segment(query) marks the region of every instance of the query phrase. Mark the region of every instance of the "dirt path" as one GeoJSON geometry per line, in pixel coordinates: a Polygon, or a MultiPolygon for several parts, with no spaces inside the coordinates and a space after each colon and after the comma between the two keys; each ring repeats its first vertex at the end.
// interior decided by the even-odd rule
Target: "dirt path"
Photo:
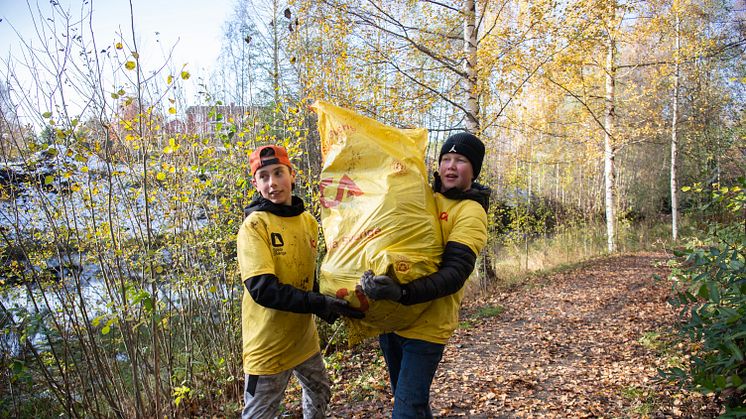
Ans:
{"type": "MultiPolygon", "coordinates": [[[[466,327],[458,330],[448,345],[432,388],[433,413],[438,417],[512,418],[517,417],[709,417],[714,414],[705,407],[706,400],[695,395],[679,393],[675,388],[657,381],[657,370],[668,357],[663,356],[666,346],[656,334],[674,323],[677,314],[666,302],[670,291],[669,281],[655,281],[654,274],[666,279],[665,254],[641,253],[591,261],[576,269],[536,280],[535,285],[496,295],[482,301],[465,302],[462,318],[466,327]],[[490,306],[501,306],[505,310],[497,316],[479,316],[490,306]]],[[[330,407],[333,417],[389,417],[391,405],[388,389],[373,388],[367,400],[350,401],[344,394],[336,394],[330,407]]],[[[336,390],[345,390],[341,381],[336,390]]]]}

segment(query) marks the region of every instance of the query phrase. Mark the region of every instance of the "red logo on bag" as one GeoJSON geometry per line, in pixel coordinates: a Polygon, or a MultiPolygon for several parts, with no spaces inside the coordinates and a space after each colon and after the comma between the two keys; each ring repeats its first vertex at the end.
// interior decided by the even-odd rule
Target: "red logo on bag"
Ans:
{"type": "Polygon", "coordinates": [[[442,221],[448,221],[448,213],[446,212],[441,212],[439,218],[442,221]]]}
{"type": "Polygon", "coordinates": [[[351,178],[346,175],[343,175],[337,186],[337,191],[333,200],[329,200],[325,194],[326,188],[334,183],[334,179],[330,178],[322,179],[319,184],[320,194],[320,203],[325,208],[330,208],[338,206],[346,196],[349,197],[360,196],[364,195],[363,191],[357,186],[351,178]]]}
{"type": "MultiPolygon", "coordinates": [[[[361,286],[357,283],[355,290],[355,295],[358,299],[360,306],[358,307],[352,307],[363,312],[368,312],[370,304],[366,296],[363,292],[361,286]]],[[[348,288],[342,288],[337,290],[335,294],[337,298],[343,299],[351,294],[349,293],[348,288]]]]}

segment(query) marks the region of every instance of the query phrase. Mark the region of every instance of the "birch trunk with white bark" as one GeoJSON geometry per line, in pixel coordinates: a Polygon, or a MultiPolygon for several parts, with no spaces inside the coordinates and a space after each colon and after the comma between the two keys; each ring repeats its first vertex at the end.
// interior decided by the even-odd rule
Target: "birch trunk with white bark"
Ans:
{"type": "Polygon", "coordinates": [[[605,207],[607,234],[607,249],[610,254],[617,250],[616,241],[616,204],[615,199],[616,195],[615,178],[615,149],[613,141],[615,122],[615,51],[616,45],[613,36],[609,34],[607,49],[605,90],[606,88],[604,126],[605,130],[604,137],[604,167],[605,189],[605,207]]]}
{"type": "Polygon", "coordinates": [[[477,38],[476,15],[476,4],[474,0],[468,0],[464,2],[464,49],[465,55],[464,70],[467,76],[465,81],[466,99],[466,129],[476,135],[480,135],[479,105],[478,98],[477,59],[477,38]]]}
{"type": "Polygon", "coordinates": [[[674,79],[671,130],[671,151],[670,174],[670,188],[671,200],[672,222],[672,239],[676,242],[678,235],[678,216],[677,173],[677,151],[678,146],[677,133],[678,127],[677,123],[678,115],[678,99],[680,83],[679,74],[680,74],[679,57],[679,53],[681,44],[680,23],[680,16],[677,9],[675,20],[675,29],[676,33],[675,40],[674,79]]]}

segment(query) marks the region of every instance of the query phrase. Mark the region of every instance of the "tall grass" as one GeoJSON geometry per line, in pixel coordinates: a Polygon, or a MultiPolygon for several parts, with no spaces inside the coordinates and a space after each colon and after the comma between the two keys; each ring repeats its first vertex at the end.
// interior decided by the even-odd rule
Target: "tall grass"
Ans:
{"type": "MultiPolygon", "coordinates": [[[[495,287],[511,287],[524,278],[528,274],[540,272],[549,272],[568,267],[596,257],[608,255],[605,223],[581,221],[559,225],[552,234],[548,233],[519,242],[513,241],[507,244],[499,238],[491,238],[486,251],[490,253],[496,278],[485,278],[485,269],[477,269],[477,278],[469,283],[469,293],[487,292],[495,287]]],[[[671,239],[671,227],[668,219],[662,218],[635,223],[625,221],[619,222],[618,235],[618,248],[620,252],[625,253],[644,251],[668,251],[674,244],[671,239]]],[[[697,231],[690,219],[683,217],[680,223],[681,236],[696,235],[697,231]]]]}

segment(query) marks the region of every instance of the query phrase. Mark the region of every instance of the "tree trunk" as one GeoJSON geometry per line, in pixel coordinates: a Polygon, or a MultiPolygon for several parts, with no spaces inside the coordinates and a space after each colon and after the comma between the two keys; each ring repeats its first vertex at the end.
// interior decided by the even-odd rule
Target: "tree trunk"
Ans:
{"type": "Polygon", "coordinates": [[[480,135],[480,120],[478,96],[477,65],[477,39],[476,16],[476,5],[474,0],[468,0],[464,2],[464,48],[466,59],[464,63],[464,69],[467,76],[465,81],[466,99],[466,129],[476,135],[480,135]]]}
{"type": "Polygon", "coordinates": [[[272,82],[274,105],[277,106],[280,101],[280,68],[279,64],[280,56],[280,33],[278,27],[278,22],[277,17],[279,13],[278,1],[273,1],[272,6],[272,40],[273,44],[272,57],[273,63],[272,78],[272,82]]]}
{"type": "Polygon", "coordinates": [[[616,251],[616,238],[615,223],[616,219],[615,202],[615,166],[614,168],[615,151],[613,143],[613,134],[615,123],[615,110],[614,106],[615,98],[615,41],[611,33],[608,36],[608,44],[606,68],[606,94],[604,146],[604,166],[605,188],[605,206],[607,234],[607,248],[608,252],[612,253],[616,251]]]}
{"type": "Polygon", "coordinates": [[[672,240],[676,242],[678,235],[678,207],[677,184],[677,150],[678,146],[677,135],[678,103],[679,87],[680,79],[679,54],[681,42],[680,33],[680,15],[676,9],[675,24],[675,28],[676,32],[675,43],[673,100],[672,109],[671,132],[671,151],[670,174],[671,209],[672,213],[672,240]]]}
{"type": "MultiPolygon", "coordinates": [[[[468,0],[464,2],[463,10],[464,18],[464,49],[466,58],[464,65],[465,72],[467,76],[465,81],[466,101],[466,130],[477,135],[481,135],[479,102],[478,98],[477,47],[476,4],[474,0],[468,0]]],[[[486,277],[488,284],[497,279],[488,245],[481,253],[483,270],[482,274],[486,277]]]]}

